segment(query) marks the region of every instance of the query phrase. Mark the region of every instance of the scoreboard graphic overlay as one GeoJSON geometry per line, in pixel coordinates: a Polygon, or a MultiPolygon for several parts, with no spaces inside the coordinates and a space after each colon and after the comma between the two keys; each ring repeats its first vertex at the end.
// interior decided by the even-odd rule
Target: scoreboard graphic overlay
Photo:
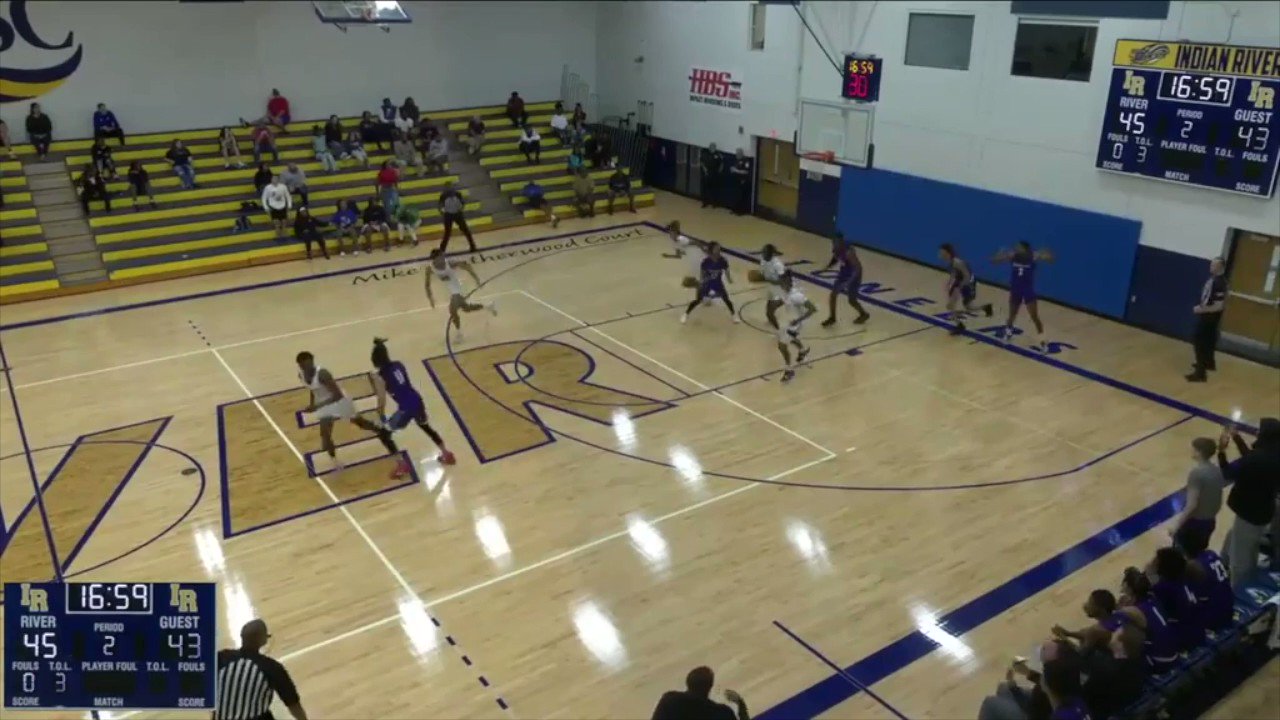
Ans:
{"type": "Polygon", "coordinates": [[[1280,48],[1270,48],[1133,40],[1117,40],[1111,80],[1095,167],[1103,170],[1211,188],[1263,198],[1271,197],[1275,189],[1280,143],[1280,125],[1276,108],[1280,87],[1280,48]]]}
{"type": "Polygon", "coordinates": [[[216,591],[213,583],[6,583],[5,590],[4,709],[9,710],[62,708],[88,710],[214,708],[216,677],[216,591]]]}

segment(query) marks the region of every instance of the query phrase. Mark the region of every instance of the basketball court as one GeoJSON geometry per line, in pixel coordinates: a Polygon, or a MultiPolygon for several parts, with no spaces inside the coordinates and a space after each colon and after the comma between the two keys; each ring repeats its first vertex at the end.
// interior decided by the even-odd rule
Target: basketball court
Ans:
{"type": "Polygon", "coordinates": [[[438,284],[434,310],[423,294],[423,250],[299,262],[4,307],[0,339],[6,371],[0,423],[5,580],[218,581],[225,644],[248,618],[264,617],[313,717],[641,717],[696,664],[715,667],[719,685],[741,691],[753,710],[866,718],[971,716],[1006,666],[1055,624],[1076,625],[1083,597],[1159,547],[1197,435],[1217,436],[1222,419],[1239,409],[1248,424],[1273,411],[1280,383],[1274,370],[1226,356],[1209,384],[1184,383],[1191,350],[1182,343],[1043,302],[1049,353],[992,339],[1004,311],[1002,290],[983,287],[997,317],[973,319],[969,337],[947,336],[941,271],[863,251],[869,323],[856,327],[845,303],[837,327],[825,330],[827,240],[763,221],[698,209],[687,199],[664,195],[655,211],[486,233],[471,260],[482,281],[472,297],[493,298],[499,312],[464,315],[462,339],[446,328],[447,297],[438,284]],[[372,408],[369,355],[374,336],[388,338],[391,355],[405,364],[459,463],[441,468],[431,442],[412,425],[395,438],[414,461],[415,475],[396,480],[377,440],[350,426],[337,430],[346,471],[333,474],[308,416],[293,356],[308,349],[364,409],[372,408]],[[792,384],[778,383],[782,363],[764,317],[764,288],[746,282],[754,250],[775,242],[820,311],[803,330],[814,351],[792,384]],[[693,235],[728,247],[740,325],[717,302],[678,322],[690,295],[660,225],[675,217],[693,235]]]}

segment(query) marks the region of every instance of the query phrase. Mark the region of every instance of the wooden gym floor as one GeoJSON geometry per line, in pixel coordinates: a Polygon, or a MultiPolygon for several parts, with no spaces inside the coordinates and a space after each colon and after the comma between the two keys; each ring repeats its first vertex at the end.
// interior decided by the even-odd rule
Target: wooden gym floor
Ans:
{"type": "MultiPolygon", "coordinates": [[[[1239,407],[1247,420],[1275,411],[1280,382],[1274,370],[1224,356],[1210,384],[1188,386],[1189,346],[1042,302],[1053,354],[1000,346],[982,332],[955,339],[930,318],[942,311],[940,271],[863,251],[873,319],[859,328],[843,304],[838,328],[806,327],[814,357],[790,386],[777,382],[781,361],[763,318],[763,289],[747,283],[748,252],[774,241],[808,278],[825,264],[829,244],[821,238],[666,195],[653,211],[485,233],[474,266],[500,313],[465,315],[463,340],[445,331],[445,311],[425,303],[419,250],[267,267],[5,307],[0,332],[7,372],[0,421],[5,580],[139,580],[217,580],[226,643],[249,617],[264,617],[313,717],[647,717],[661,691],[679,687],[690,667],[707,663],[762,716],[895,717],[971,718],[1014,654],[1025,654],[1056,623],[1075,624],[1088,589],[1115,586],[1124,566],[1143,563],[1162,541],[1195,436],[1216,435],[1221,418],[1239,407]],[[443,470],[427,438],[412,427],[396,437],[416,462],[416,477],[392,482],[378,442],[343,428],[345,472],[331,475],[314,427],[304,427],[294,354],[308,349],[358,397],[366,395],[372,337],[388,337],[393,356],[405,362],[459,463],[443,470]],[[734,248],[732,291],[745,322],[735,326],[721,305],[700,308],[681,326],[683,262],[661,259],[670,242],[654,225],[680,218],[687,233],[734,248]],[[31,511],[35,472],[48,520],[31,511]]],[[[971,324],[977,331],[999,324],[1004,293],[984,287],[998,318],[971,324]]],[[[807,279],[798,285],[825,311],[826,289],[807,279]]]]}

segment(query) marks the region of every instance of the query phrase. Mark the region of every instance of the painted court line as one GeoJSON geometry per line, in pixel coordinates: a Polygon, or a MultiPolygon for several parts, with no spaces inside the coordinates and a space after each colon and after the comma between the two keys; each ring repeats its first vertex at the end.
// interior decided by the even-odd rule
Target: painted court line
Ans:
{"type": "Polygon", "coordinates": [[[612,337],[606,333],[528,292],[521,289],[521,294],[589,330],[620,347],[682,379],[714,395],[811,446],[827,454],[827,458],[836,457],[836,453],[737,401],[701,382],[612,337]]]}
{"type": "Polygon", "coordinates": [[[853,686],[866,694],[901,720],[909,720],[906,716],[868,687],[864,685],[851,675],[836,664],[821,652],[779,621],[774,620],[773,624],[780,630],[825,664],[835,670],[839,675],[853,686]]]}

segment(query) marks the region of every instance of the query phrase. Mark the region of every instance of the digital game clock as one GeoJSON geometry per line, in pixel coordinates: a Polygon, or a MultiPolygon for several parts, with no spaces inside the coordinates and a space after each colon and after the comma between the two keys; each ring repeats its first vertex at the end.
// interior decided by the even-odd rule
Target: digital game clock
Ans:
{"type": "Polygon", "coordinates": [[[216,665],[216,591],[213,583],[9,583],[5,584],[4,673],[4,708],[9,709],[211,709],[215,707],[216,665]]]}
{"type": "Polygon", "coordinates": [[[881,58],[853,54],[845,55],[843,75],[842,97],[863,102],[878,102],[883,61],[881,58]]]}

